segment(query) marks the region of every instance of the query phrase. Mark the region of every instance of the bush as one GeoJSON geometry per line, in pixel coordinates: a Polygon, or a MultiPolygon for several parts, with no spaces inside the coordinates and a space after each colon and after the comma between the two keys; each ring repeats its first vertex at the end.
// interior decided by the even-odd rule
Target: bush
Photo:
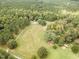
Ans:
{"type": "Polygon", "coordinates": [[[37,53],[40,58],[46,58],[48,54],[48,52],[46,48],[44,47],[42,47],[38,49],[37,53]]]}
{"type": "Polygon", "coordinates": [[[7,45],[9,45],[7,46],[11,49],[15,49],[17,46],[17,42],[14,40],[10,40],[7,45]]]}
{"type": "Polygon", "coordinates": [[[57,49],[57,45],[54,45],[53,48],[56,49],[57,49]]]}
{"type": "Polygon", "coordinates": [[[8,53],[2,49],[0,49],[0,59],[16,59],[16,58],[8,53]]]}
{"type": "Polygon", "coordinates": [[[4,27],[1,23],[0,26],[0,30],[4,29],[4,27]]]}
{"type": "Polygon", "coordinates": [[[59,46],[63,46],[64,44],[64,39],[59,39],[58,44],[59,46]]]}
{"type": "Polygon", "coordinates": [[[31,59],[37,59],[35,55],[33,55],[31,59]]]}
{"type": "Polygon", "coordinates": [[[14,57],[10,55],[9,54],[8,59],[17,59],[15,58],[14,57]]]}
{"type": "Polygon", "coordinates": [[[72,46],[71,49],[73,53],[77,54],[79,51],[79,46],[75,44],[75,45],[72,46]]]}
{"type": "Polygon", "coordinates": [[[46,21],[44,20],[38,20],[38,23],[42,25],[43,26],[47,25],[46,24],[46,21]]]}
{"type": "Polygon", "coordinates": [[[44,16],[44,20],[50,21],[54,21],[57,20],[58,16],[55,14],[57,13],[54,13],[50,14],[42,15],[44,16]]]}
{"type": "Polygon", "coordinates": [[[11,55],[2,49],[0,49],[0,59],[3,58],[8,58],[9,55],[11,55]]]}
{"type": "Polygon", "coordinates": [[[47,41],[51,41],[55,42],[57,37],[56,34],[52,33],[52,31],[47,31],[45,35],[47,41]]]}

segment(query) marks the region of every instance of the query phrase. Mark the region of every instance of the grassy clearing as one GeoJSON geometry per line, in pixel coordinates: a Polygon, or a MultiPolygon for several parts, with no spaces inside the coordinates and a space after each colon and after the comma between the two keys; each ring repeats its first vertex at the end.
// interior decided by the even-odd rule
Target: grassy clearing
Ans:
{"type": "MultiPolygon", "coordinates": [[[[79,59],[79,57],[73,54],[69,48],[68,48],[64,50],[60,48],[59,48],[56,50],[55,50],[51,47],[46,44],[44,40],[43,42],[44,36],[45,31],[44,33],[44,27],[41,27],[43,26],[36,24],[38,25],[34,24],[32,25],[31,25],[23,30],[18,36],[17,39],[17,41],[19,45],[17,49],[11,51],[14,53],[14,54],[22,58],[23,59],[31,59],[32,54],[33,55],[36,55],[36,53],[39,47],[43,46],[47,47],[48,51],[49,51],[49,55],[47,59],[79,59]]],[[[39,58],[38,57],[38,59],[39,59],[39,58]]]]}
{"type": "Polygon", "coordinates": [[[18,36],[17,41],[19,45],[19,47],[12,52],[16,52],[14,53],[20,56],[22,56],[23,59],[27,59],[25,58],[30,59],[32,55],[36,53],[36,52],[40,46],[47,46],[47,45],[43,40],[44,36],[44,32],[42,26],[40,25],[32,25],[23,30],[23,33],[22,33],[18,36]]]}

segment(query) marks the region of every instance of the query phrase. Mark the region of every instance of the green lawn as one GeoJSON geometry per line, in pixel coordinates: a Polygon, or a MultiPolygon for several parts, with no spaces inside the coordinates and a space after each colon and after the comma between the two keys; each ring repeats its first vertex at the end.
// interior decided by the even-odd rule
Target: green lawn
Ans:
{"type": "MultiPolygon", "coordinates": [[[[41,27],[43,26],[36,24],[38,25],[32,24],[34,25],[31,25],[25,28],[18,36],[16,40],[17,40],[19,46],[17,46],[19,47],[14,50],[12,50],[13,53],[18,56],[22,58],[23,59],[31,59],[32,54],[33,55],[36,55],[36,53],[39,47],[44,46],[48,49],[49,53],[48,58],[46,59],[79,59],[79,57],[73,54],[69,48],[65,49],[59,48],[56,50],[55,50],[50,46],[42,39],[44,39],[44,35],[45,31],[44,32],[44,27],[41,27]]],[[[38,59],[39,59],[39,58],[38,57],[38,59]]]]}
{"type": "Polygon", "coordinates": [[[50,54],[47,59],[79,59],[79,57],[77,55],[73,54],[69,48],[65,49],[59,48],[55,50],[51,48],[49,48],[50,54]]]}

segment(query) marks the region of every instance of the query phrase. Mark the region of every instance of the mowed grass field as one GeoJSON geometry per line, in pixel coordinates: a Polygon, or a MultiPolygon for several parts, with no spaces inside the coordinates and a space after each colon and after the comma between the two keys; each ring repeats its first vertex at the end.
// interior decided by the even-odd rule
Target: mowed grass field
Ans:
{"type": "Polygon", "coordinates": [[[33,24],[27,27],[18,35],[16,40],[17,40],[19,46],[17,46],[19,47],[14,50],[12,50],[12,53],[22,58],[23,59],[31,59],[32,54],[33,55],[38,55],[36,54],[38,49],[42,46],[44,46],[48,49],[49,53],[48,57],[45,59],[79,59],[78,55],[73,54],[70,49],[71,48],[67,48],[65,49],[59,48],[55,50],[44,41],[44,36],[45,32],[44,27],[40,26],[42,25],[37,24],[33,24]]]}

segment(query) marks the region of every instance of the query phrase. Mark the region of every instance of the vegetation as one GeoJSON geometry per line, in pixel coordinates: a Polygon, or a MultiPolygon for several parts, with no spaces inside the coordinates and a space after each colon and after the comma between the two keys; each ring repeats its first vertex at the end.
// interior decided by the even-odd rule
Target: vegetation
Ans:
{"type": "Polygon", "coordinates": [[[43,26],[47,25],[46,24],[46,21],[44,20],[38,20],[38,23],[42,25],[43,26]]]}
{"type": "Polygon", "coordinates": [[[19,32],[19,30],[24,28],[28,25],[30,24],[30,19],[29,21],[28,17],[21,15],[24,13],[20,11],[19,12],[16,10],[12,9],[12,10],[3,9],[1,10],[0,11],[1,15],[0,13],[0,44],[3,45],[7,44],[8,41],[12,39],[16,40],[15,39],[15,37],[19,32]]]}
{"type": "Polygon", "coordinates": [[[17,42],[14,40],[10,40],[7,44],[10,49],[15,49],[17,46],[17,42]]]}
{"type": "Polygon", "coordinates": [[[39,48],[39,49],[37,53],[40,58],[46,58],[48,54],[48,52],[46,48],[43,47],[39,48]]]}
{"type": "Polygon", "coordinates": [[[72,46],[71,47],[72,43],[79,43],[75,41],[79,40],[79,1],[77,0],[10,0],[12,1],[8,0],[4,1],[5,0],[0,0],[0,48],[2,48],[2,50],[0,50],[0,59],[15,59],[15,57],[14,57],[16,54],[18,57],[18,55],[22,57],[22,59],[44,59],[42,58],[51,59],[78,59],[76,55],[75,54],[75,57],[73,53],[78,54],[79,50],[79,45],[77,44],[76,44],[72,46]],[[6,48],[10,50],[12,52],[8,53],[5,51],[3,51],[3,49],[6,50],[6,48]],[[49,57],[48,55],[48,51],[49,52],[51,53],[49,57]],[[35,23],[34,25],[34,22],[38,22],[40,24],[35,23]],[[11,53],[15,54],[14,56],[9,53],[11,53]],[[52,46],[53,48],[53,49],[51,48],[52,46]],[[66,48],[65,49],[65,50],[62,49],[66,48]],[[70,51],[71,49],[72,51],[72,52],[70,51]],[[18,45],[18,49],[17,47],[18,45]],[[46,27],[43,27],[44,26],[46,27]],[[68,47],[70,48],[67,48],[68,47]],[[14,50],[11,50],[12,49],[14,50]]]}
{"type": "Polygon", "coordinates": [[[79,53],[79,45],[75,44],[71,47],[72,52],[76,54],[79,53]]]}
{"type": "Polygon", "coordinates": [[[54,45],[53,48],[56,49],[58,48],[57,45],[54,45]]]}
{"type": "Polygon", "coordinates": [[[1,49],[0,50],[0,59],[16,59],[16,58],[5,51],[1,49]]]}
{"type": "Polygon", "coordinates": [[[79,30],[78,32],[79,26],[78,28],[79,23],[78,25],[78,20],[77,21],[76,23],[76,20],[75,20],[76,19],[77,19],[78,18],[75,18],[75,19],[73,19],[72,20],[69,24],[67,21],[68,20],[60,20],[56,21],[52,24],[48,25],[47,30],[47,41],[51,40],[55,43],[61,46],[62,45],[73,42],[75,42],[73,41],[77,39],[79,35],[79,30]],[[75,22],[76,24],[76,25],[75,27],[75,22]],[[74,21],[74,24],[73,22],[74,21]]]}
{"type": "Polygon", "coordinates": [[[34,54],[31,59],[37,59],[37,58],[34,54]]]}
{"type": "MultiPolygon", "coordinates": [[[[66,15],[62,13],[61,14],[62,10],[52,11],[46,11],[48,10],[42,11],[44,10],[40,11],[36,10],[37,11],[33,10],[30,10],[14,8],[15,9],[11,8],[6,9],[8,8],[2,8],[0,11],[1,15],[0,13],[0,44],[2,45],[6,45],[7,43],[7,46],[11,49],[13,49],[17,47],[17,43],[16,40],[15,40],[17,36],[20,32],[22,30],[29,25],[30,25],[30,21],[36,21],[40,24],[44,26],[46,25],[46,23],[47,25],[46,34],[47,36],[45,36],[47,42],[52,41],[56,44],[60,45],[58,46],[63,46],[64,44],[68,44],[74,42],[74,40],[78,39],[79,37],[79,30],[78,32],[79,28],[79,17],[78,17],[79,15],[66,14],[66,15]],[[48,23],[49,23],[51,24],[47,24],[48,21],[48,23]]],[[[35,32],[38,30],[33,31],[35,32]]],[[[36,30],[38,28],[37,26],[36,30]]],[[[31,35],[30,33],[29,37],[31,35]]],[[[37,39],[39,38],[34,38],[37,39]]],[[[37,34],[36,35],[37,37],[37,34]]]]}
{"type": "MultiPolygon", "coordinates": [[[[47,57],[43,59],[53,59],[51,58],[56,59],[78,59],[79,57],[76,55],[72,53],[71,48],[71,47],[66,48],[64,49],[61,47],[60,47],[56,44],[58,48],[57,49],[53,49],[53,45],[55,44],[49,44],[44,40],[45,32],[44,27],[39,25],[40,24],[33,24],[27,27],[18,35],[17,40],[16,40],[19,46],[17,46],[19,47],[13,50],[12,49],[12,53],[16,55],[21,57],[23,59],[31,59],[33,55],[37,56],[37,59],[40,59],[40,56],[39,58],[37,52],[40,47],[45,47],[47,50],[49,52],[47,57]]],[[[72,44],[67,44],[70,45],[72,44]]]]}

